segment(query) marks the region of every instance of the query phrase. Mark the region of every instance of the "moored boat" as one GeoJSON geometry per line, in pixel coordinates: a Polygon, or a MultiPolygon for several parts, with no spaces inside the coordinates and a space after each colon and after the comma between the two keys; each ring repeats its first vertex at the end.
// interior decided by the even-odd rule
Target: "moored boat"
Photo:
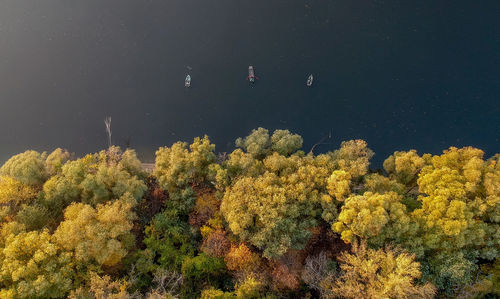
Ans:
{"type": "Polygon", "coordinates": [[[309,87],[311,87],[313,83],[313,76],[314,75],[310,74],[307,80],[306,85],[309,87]]]}
{"type": "Polygon", "coordinates": [[[257,79],[259,78],[257,77],[256,77],[254,71],[253,66],[249,66],[248,69],[248,77],[246,79],[250,81],[248,82],[254,83],[256,78],[257,79]]]}
{"type": "Polygon", "coordinates": [[[185,79],[185,87],[190,87],[191,83],[191,76],[188,74],[185,79]]]}

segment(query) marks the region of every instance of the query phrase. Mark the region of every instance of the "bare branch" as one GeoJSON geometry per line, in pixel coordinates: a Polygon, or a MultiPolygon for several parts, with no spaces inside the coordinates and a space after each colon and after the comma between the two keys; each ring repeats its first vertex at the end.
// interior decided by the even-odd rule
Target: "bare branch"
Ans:
{"type": "Polygon", "coordinates": [[[111,117],[106,117],[104,121],[106,126],[106,130],[108,137],[108,147],[109,149],[112,145],[111,136],[112,136],[111,125],[111,117]]]}

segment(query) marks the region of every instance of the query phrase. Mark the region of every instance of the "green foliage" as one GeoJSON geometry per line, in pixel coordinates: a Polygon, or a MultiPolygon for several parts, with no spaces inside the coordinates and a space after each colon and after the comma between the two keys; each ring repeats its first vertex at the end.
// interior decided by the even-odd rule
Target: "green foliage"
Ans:
{"type": "Polygon", "coordinates": [[[46,153],[41,154],[35,151],[30,150],[12,157],[0,168],[0,175],[6,175],[24,184],[35,187],[40,186],[44,183],[48,175],[45,166],[46,153]]]}
{"type": "Polygon", "coordinates": [[[491,298],[500,294],[500,153],[485,161],[482,150],[469,147],[448,149],[440,155],[418,155],[416,151],[396,152],[384,161],[385,174],[369,172],[369,160],[374,154],[361,139],[342,142],[339,149],[319,155],[301,152],[302,138],[285,130],[269,131],[260,127],[247,137],[236,140],[237,149],[216,161],[215,147],[207,137],[194,139],[193,144],[179,142],[157,150],[155,175],[147,177],[134,150],[121,151],[117,146],[72,161],[67,151],[58,148],[50,154],[29,151],[12,157],[0,169],[0,298],[140,298],[274,298],[283,297],[310,298],[318,295],[324,298],[431,298],[438,289],[438,297],[491,298]]]}
{"type": "Polygon", "coordinates": [[[142,163],[137,157],[135,150],[131,149],[126,149],[121,155],[120,160],[118,163],[119,168],[134,176],[134,175],[141,179],[145,179],[147,177],[147,173],[142,169],[142,163]]]}
{"type": "Polygon", "coordinates": [[[205,286],[211,286],[217,288],[223,285],[226,278],[224,275],[226,273],[224,260],[219,258],[213,258],[203,253],[195,257],[185,259],[182,265],[182,273],[185,280],[183,288],[184,288],[184,296],[189,297],[199,294],[200,290],[205,286]]]}
{"type": "Polygon", "coordinates": [[[61,172],[62,168],[62,167],[70,158],[70,153],[66,150],[59,148],[58,148],[46,157],[45,166],[48,176],[53,176],[61,172]]]}
{"type": "Polygon", "coordinates": [[[481,271],[481,275],[477,278],[475,282],[462,288],[460,292],[457,297],[461,299],[472,298],[479,298],[483,299],[488,298],[496,298],[500,297],[500,259],[498,259],[491,265],[483,265],[481,271]]]}
{"type": "Polygon", "coordinates": [[[237,147],[240,147],[248,153],[254,158],[259,159],[263,159],[264,157],[272,152],[276,152],[282,155],[287,156],[299,150],[302,146],[303,141],[302,137],[296,134],[292,134],[287,130],[276,130],[271,137],[268,130],[263,128],[259,128],[252,131],[250,135],[244,138],[238,138],[235,143],[237,147]]]}
{"type": "Polygon", "coordinates": [[[42,229],[48,226],[52,219],[50,219],[50,213],[46,207],[37,203],[31,205],[26,205],[17,213],[16,218],[17,221],[25,226],[27,231],[38,230],[42,229]]]}
{"type": "Polygon", "coordinates": [[[195,249],[189,227],[186,223],[180,220],[178,216],[170,211],[166,211],[156,215],[149,226],[145,229],[146,236],[143,242],[152,256],[152,258],[163,268],[180,271],[183,261],[187,258],[194,256],[195,249]]]}

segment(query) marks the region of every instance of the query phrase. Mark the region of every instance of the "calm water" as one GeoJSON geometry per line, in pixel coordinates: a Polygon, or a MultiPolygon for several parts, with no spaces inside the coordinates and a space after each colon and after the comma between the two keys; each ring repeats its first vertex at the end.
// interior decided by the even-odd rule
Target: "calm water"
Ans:
{"type": "Polygon", "coordinates": [[[376,153],[374,163],[379,164],[391,151],[415,148],[422,152],[438,153],[449,146],[473,145],[482,148],[490,155],[500,151],[500,1],[392,1],[319,0],[315,1],[264,1],[114,0],[56,1],[2,0],[0,6],[0,162],[25,149],[50,150],[59,145],[79,154],[106,148],[104,117],[112,116],[113,142],[123,146],[127,140],[148,161],[157,147],[204,134],[211,136],[219,151],[232,150],[234,139],[261,125],[270,129],[287,128],[304,136],[306,149],[331,132],[331,145],[322,146],[320,150],[336,147],[344,139],[364,138],[376,153]],[[252,87],[245,80],[248,65],[253,65],[260,80],[252,87]],[[192,77],[192,88],[188,90],[182,85],[188,71],[192,77]],[[309,73],[313,73],[316,79],[312,88],[306,88],[305,82],[309,73]]]}

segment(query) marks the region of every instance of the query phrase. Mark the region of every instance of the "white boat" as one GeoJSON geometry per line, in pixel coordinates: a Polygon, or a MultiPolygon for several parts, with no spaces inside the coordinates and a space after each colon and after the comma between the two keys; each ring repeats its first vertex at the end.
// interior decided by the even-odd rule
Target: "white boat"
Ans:
{"type": "Polygon", "coordinates": [[[310,74],[307,80],[306,85],[309,87],[311,87],[313,83],[313,76],[314,75],[310,74]]]}
{"type": "Polygon", "coordinates": [[[190,87],[191,83],[191,76],[188,74],[185,79],[185,87],[190,87]]]}

